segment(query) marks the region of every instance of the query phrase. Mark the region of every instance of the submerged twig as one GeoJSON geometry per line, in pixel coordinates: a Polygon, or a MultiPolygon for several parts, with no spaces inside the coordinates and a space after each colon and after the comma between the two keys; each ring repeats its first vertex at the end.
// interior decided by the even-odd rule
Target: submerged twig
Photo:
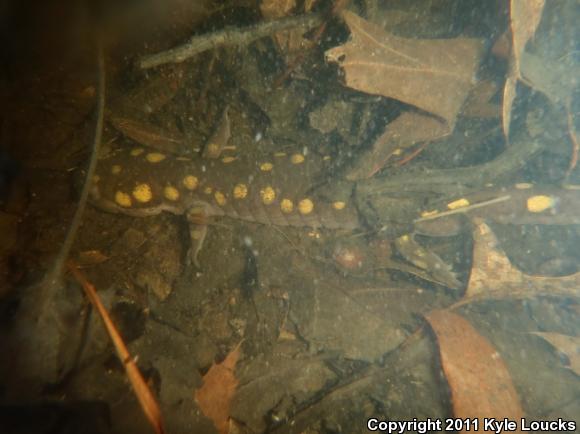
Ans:
{"type": "Polygon", "coordinates": [[[91,182],[96,168],[103,130],[105,103],[105,91],[106,81],[103,49],[101,36],[98,36],[96,43],[97,71],[97,116],[95,128],[94,140],[92,146],[91,155],[86,173],[85,181],[80,196],[76,211],[72,220],[60,251],[55,260],[53,268],[48,273],[45,279],[46,287],[46,292],[45,301],[49,302],[52,297],[54,289],[60,281],[64,265],[76,236],[88,198],[91,182]]]}
{"type": "Polygon", "coordinates": [[[256,40],[284,30],[300,27],[310,29],[318,25],[323,19],[323,15],[316,13],[305,15],[290,17],[269,21],[239,29],[225,29],[210,34],[206,34],[192,37],[189,42],[166,51],[143,57],[139,62],[140,68],[146,69],[169,63],[179,63],[200,53],[208,50],[223,46],[238,46],[247,45],[256,40]]]}
{"type": "Polygon", "coordinates": [[[165,431],[159,406],[150,388],[145,380],[136,364],[135,360],[131,355],[117,328],[113,322],[109,314],[103,305],[94,287],[79,270],[77,265],[74,262],[68,261],[68,268],[76,279],[82,286],[88,299],[100,315],[111,340],[115,347],[119,359],[125,368],[127,376],[135,392],[137,398],[150,424],[154,429],[156,434],[163,434],[165,431]]]}

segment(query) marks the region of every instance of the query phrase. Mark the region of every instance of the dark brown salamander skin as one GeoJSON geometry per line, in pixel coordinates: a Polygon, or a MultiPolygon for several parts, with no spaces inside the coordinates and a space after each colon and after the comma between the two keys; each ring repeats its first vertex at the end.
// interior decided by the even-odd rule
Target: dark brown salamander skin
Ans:
{"type": "MultiPolygon", "coordinates": [[[[326,163],[324,159],[299,153],[291,154],[275,154],[259,161],[227,156],[217,159],[193,159],[178,157],[140,148],[117,150],[100,161],[91,190],[91,201],[104,210],[140,217],[154,215],[164,211],[186,216],[190,222],[191,247],[188,255],[193,264],[199,266],[198,258],[207,230],[205,223],[207,218],[222,216],[270,225],[352,230],[361,227],[357,210],[352,201],[352,188],[346,188],[342,196],[321,197],[325,192],[311,193],[310,188],[317,183],[315,177],[326,163]]],[[[480,217],[503,223],[580,224],[580,202],[576,199],[580,190],[573,187],[556,190],[542,190],[521,184],[512,188],[483,190],[467,197],[443,203],[440,207],[426,209],[415,221],[415,227],[422,233],[433,236],[450,234],[442,232],[445,221],[463,216],[480,217]]],[[[433,275],[437,281],[454,289],[461,286],[451,269],[436,255],[426,251],[408,235],[402,235],[397,241],[398,252],[409,262],[433,275]]]]}
{"type": "Polygon", "coordinates": [[[339,229],[353,229],[360,226],[358,215],[354,206],[350,202],[350,190],[345,196],[322,199],[309,193],[308,189],[313,185],[313,174],[318,172],[325,163],[321,158],[300,153],[290,154],[277,154],[259,161],[227,156],[216,160],[182,158],[140,148],[118,150],[101,160],[92,186],[91,199],[96,205],[106,210],[139,217],[158,214],[163,211],[185,215],[199,209],[205,217],[224,216],[257,223],[286,226],[339,229]]]}

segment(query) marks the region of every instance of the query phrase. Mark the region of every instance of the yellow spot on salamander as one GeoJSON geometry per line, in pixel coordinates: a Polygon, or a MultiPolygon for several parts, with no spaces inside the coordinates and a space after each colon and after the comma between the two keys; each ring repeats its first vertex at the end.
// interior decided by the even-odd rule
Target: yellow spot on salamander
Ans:
{"type": "Polygon", "coordinates": [[[190,237],[194,240],[201,240],[203,237],[203,231],[195,229],[190,231],[190,237]]]}
{"type": "Polygon", "coordinates": [[[274,167],[272,163],[268,162],[267,162],[260,164],[260,170],[263,171],[268,172],[266,171],[271,171],[273,168],[274,167]]]}
{"type": "Polygon", "coordinates": [[[144,203],[145,203],[149,202],[152,198],[153,197],[150,185],[148,184],[142,183],[144,184],[138,184],[134,189],[132,193],[134,198],[139,202],[144,203]]]}
{"type": "Polygon", "coordinates": [[[209,186],[204,188],[204,193],[208,195],[212,194],[213,190],[213,188],[209,186]]]}
{"type": "Polygon", "coordinates": [[[310,199],[306,198],[306,199],[301,200],[298,205],[298,209],[301,214],[303,215],[307,215],[311,213],[313,211],[314,207],[314,203],[310,199]]]}
{"type": "Polygon", "coordinates": [[[206,148],[206,152],[209,157],[212,158],[218,158],[221,152],[221,146],[216,143],[209,143],[206,148]]]}
{"type": "Polygon", "coordinates": [[[316,230],[313,230],[308,232],[308,235],[310,238],[319,239],[321,238],[321,236],[320,232],[316,230]]]}
{"type": "Polygon", "coordinates": [[[135,148],[130,151],[130,155],[135,157],[141,155],[144,151],[144,149],[142,148],[135,148]]]}
{"type": "Polygon", "coordinates": [[[429,211],[424,211],[421,213],[421,217],[430,217],[438,214],[438,211],[436,210],[427,210],[429,211]]]}
{"type": "Polygon", "coordinates": [[[189,190],[194,190],[198,187],[199,181],[197,177],[192,175],[188,175],[184,177],[182,182],[185,188],[189,190]]]}
{"type": "Polygon", "coordinates": [[[539,213],[547,210],[553,208],[556,204],[556,200],[554,197],[543,195],[538,195],[527,198],[527,208],[529,212],[535,213],[539,213]]]}
{"type": "Polygon", "coordinates": [[[119,205],[123,207],[131,207],[132,205],[132,201],[130,195],[126,193],[119,191],[118,190],[115,194],[115,202],[119,205]]]}
{"type": "Polygon", "coordinates": [[[179,198],[179,191],[174,187],[169,185],[164,188],[164,194],[165,198],[171,201],[177,201],[179,198]]]}
{"type": "Polygon", "coordinates": [[[238,184],[234,187],[233,191],[233,195],[235,199],[245,199],[248,193],[248,187],[244,184],[238,184]]]}
{"type": "Polygon", "coordinates": [[[470,205],[470,203],[467,199],[463,198],[456,200],[447,204],[448,209],[453,210],[460,208],[466,207],[470,205]]]}
{"type": "Polygon", "coordinates": [[[225,205],[227,201],[225,196],[222,192],[218,191],[217,190],[214,194],[214,198],[217,204],[221,206],[223,206],[225,205]]]}
{"type": "Polygon", "coordinates": [[[293,154],[290,158],[291,163],[294,164],[300,164],[304,162],[305,160],[305,159],[304,155],[300,154],[293,154]]]}
{"type": "Polygon", "coordinates": [[[261,190],[260,191],[260,195],[263,203],[266,205],[272,204],[275,200],[276,196],[276,194],[273,188],[269,186],[261,190]]]}
{"type": "Polygon", "coordinates": [[[275,155],[274,156],[279,158],[282,157],[286,157],[287,155],[287,153],[285,152],[277,152],[273,154],[275,155]]]}
{"type": "Polygon", "coordinates": [[[334,201],[332,205],[335,210],[341,210],[345,209],[346,205],[347,204],[343,201],[334,201]]]}
{"type": "Polygon", "coordinates": [[[120,174],[122,170],[122,167],[119,165],[113,165],[111,168],[111,173],[114,175],[120,174]]]}
{"type": "Polygon", "coordinates": [[[151,163],[157,163],[163,161],[166,157],[165,155],[161,153],[157,153],[153,152],[154,153],[148,153],[146,156],[146,160],[151,163]]]}
{"type": "Polygon", "coordinates": [[[294,206],[293,202],[289,199],[283,199],[280,204],[281,211],[284,213],[291,213],[293,210],[294,206]]]}
{"type": "Polygon", "coordinates": [[[223,158],[222,157],[222,162],[226,164],[230,163],[236,160],[236,157],[228,156],[223,158]]]}

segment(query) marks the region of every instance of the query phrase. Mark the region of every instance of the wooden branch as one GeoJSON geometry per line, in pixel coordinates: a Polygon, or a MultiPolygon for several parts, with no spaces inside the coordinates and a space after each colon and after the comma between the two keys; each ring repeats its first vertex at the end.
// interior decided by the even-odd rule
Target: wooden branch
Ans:
{"type": "Polygon", "coordinates": [[[278,32],[299,27],[303,27],[307,30],[313,28],[318,25],[323,21],[323,15],[316,13],[284,18],[269,21],[239,29],[235,28],[230,28],[207,34],[192,37],[187,43],[162,52],[146,56],[140,59],[139,64],[140,68],[146,69],[169,63],[180,63],[204,51],[223,46],[240,46],[247,45],[256,40],[278,32]]]}

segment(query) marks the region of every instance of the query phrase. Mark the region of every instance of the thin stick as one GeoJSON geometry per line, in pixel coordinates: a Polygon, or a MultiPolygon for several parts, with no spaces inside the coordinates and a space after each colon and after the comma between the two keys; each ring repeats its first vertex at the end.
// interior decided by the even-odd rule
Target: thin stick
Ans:
{"type": "Polygon", "coordinates": [[[99,34],[96,41],[97,73],[97,118],[95,126],[95,131],[91,154],[85,180],[78,204],[73,218],[58,256],[56,257],[54,266],[45,279],[47,286],[46,302],[50,302],[53,291],[60,281],[64,265],[76,236],[86,205],[93,176],[96,168],[103,130],[105,103],[105,89],[106,83],[104,59],[102,40],[99,34]]]}
{"type": "Polygon", "coordinates": [[[72,260],[67,263],[69,269],[75,278],[82,286],[88,299],[100,315],[111,340],[115,347],[119,359],[125,367],[126,373],[133,388],[143,411],[156,434],[165,434],[160,408],[152,392],[144,379],[135,362],[135,358],[132,357],[119,332],[101,301],[94,287],[81,272],[72,260]]]}
{"type": "Polygon", "coordinates": [[[208,34],[193,37],[185,44],[178,46],[166,51],[143,57],[139,62],[140,68],[146,69],[169,63],[180,63],[204,51],[223,46],[238,46],[247,45],[256,40],[270,35],[277,32],[299,27],[303,27],[307,29],[313,28],[323,21],[323,15],[316,13],[284,18],[269,21],[239,29],[227,29],[208,34]]]}

